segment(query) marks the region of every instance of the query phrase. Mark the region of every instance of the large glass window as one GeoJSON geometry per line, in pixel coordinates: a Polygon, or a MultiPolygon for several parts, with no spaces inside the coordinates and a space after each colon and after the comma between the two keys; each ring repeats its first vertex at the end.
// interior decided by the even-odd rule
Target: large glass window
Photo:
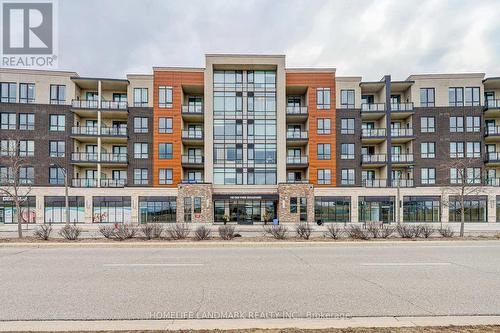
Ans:
{"type": "Polygon", "coordinates": [[[434,107],[435,105],[435,92],[434,88],[421,88],[420,91],[420,103],[421,107],[434,107]]]}
{"type": "Polygon", "coordinates": [[[434,133],[435,131],[435,117],[421,117],[421,132],[424,133],[434,133]]]}
{"type": "Polygon", "coordinates": [[[92,223],[131,223],[131,198],[128,196],[93,196],[93,208],[92,223]]]}
{"type": "MultiPolygon", "coordinates": [[[[46,196],[44,199],[44,212],[45,214],[44,219],[45,223],[66,223],[66,211],[65,196],[46,196]]],[[[85,205],[83,196],[68,196],[69,201],[70,223],[75,223],[84,222],[84,215],[85,205]]]]}
{"type": "Polygon", "coordinates": [[[148,88],[134,88],[134,106],[137,107],[147,107],[148,105],[148,88]]]}
{"type": "Polygon", "coordinates": [[[459,116],[460,117],[452,116],[450,118],[450,132],[463,132],[464,130],[464,121],[463,117],[459,116]]]}
{"type": "Polygon", "coordinates": [[[319,118],[317,121],[317,133],[320,134],[330,134],[331,132],[331,122],[330,118],[319,118]]]}
{"type": "Polygon", "coordinates": [[[146,168],[137,168],[135,169],[134,170],[134,184],[137,185],[146,185],[149,183],[148,178],[148,169],[146,168]]]}
{"type": "Polygon", "coordinates": [[[64,174],[65,172],[63,168],[57,167],[50,167],[49,170],[49,184],[56,185],[64,185],[64,174]]]}
{"type": "Polygon", "coordinates": [[[66,96],[65,92],[66,90],[66,86],[64,85],[50,85],[50,104],[65,104],[66,96]]]}
{"type": "MultiPolygon", "coordinates": [[[[465,222],[487,222],[487,196],[478,196],[476,197],[466,197],[464,201],[465,213],[465,222]]],[[[461,202],[460,197],[450,197],[449,210],[449,222],[461,222],[461,202]]]]}
{"type": "Polygon", "coordinates": [[[435,143],[433,142],[422,142],[421,145],[421,158],[435,158],[435,143]]]}
{"type": "MultiPolygon", "coordinates": [[[[0,224],[2,223],[9,224],[13,223],[17,223],[17,218],[16,207],[14,202],[11,197],[4,196],[0,198],[0,224]]],[[[21,203],[21,217],[24,223],[35,223],[36,219],[36,196],[29,196],[22,198],[21,203]]]]}
{"type": "Polygon", "coordinates": [[[146,117],[134,117],[134,133],[148,133],[148,118],[146,117]]]}
{"type": "Polygon", "coordinates": [[[329,169],[318,169],[317,172],[317,180],[318,184],[331,184],[331,170],[329,169]]]}
{"type": "Polygon", "coordinates": [[[463,88],[461,87],[452,87],[450,88],[449,89],[449,106],[464,106],[464,95],[463,88]]]}
{"type": "Polygon", "coordinates": [[[466,157],[471,158],[477,158],[481,157],[481,143],[479,142],[467,142],[466,145],[467,149],[466,150],[466,157]]]}
{"type": "Polygon", "coordinates": [[[168,134],[173,133],[173,118],[169,118],[161,117],[163,118],[159,118],[159,133],[162,134],[168,134]]]}
{"type": "Polygon", "coordinates": [[[317,105],[317,109],[330,109],[331,98],[330,97],[330,88],[317,88],[316,91],[317,105]]]}
{"type": "Polygon", "coordinates": [[[481,117],[479,116],[467,116],[466,119],[466,132],[480,132],[481,122],[481,117]]]}
{"type": "Polygon", "coordinates": [[[355,170],[353,169],[342,169],[341,172],[341,184],[344,185],[355,185],[355,170]]]}
{"type": "Polygon", "coordinates": [[[344,143],[346,144],[341,144],[341,159],[354,159],[355,155],[355,145],[352,143],[344,143]]]}
{"type": "Polygon", "coordinates": [[[440,197],[438,196],[433,197],[417,196],[404,196],[403,201],[403,222],[440,222],[440,197]]]}
{"type": "Polygon", "coordinates": [[[16,114],[14,113],[8,113],[2,112],[0,115],[1,122],[0,129],[5,130],[15,130],[16,128],[16,114]]]}
{"type": "Polygon", "coordinates": [[[394,216],[395,198],[391,196],[391,197],[358,197],[359,205],[359,222],[376,222],[380,221],[385,223],[388,222],[394,222],[394,216]]]}
{"type": "Polygon", "coordinates": [[[355,122],[354,118],[342,118],[341,121],[341,134],[354,134],[355,130],[355,122]]]}
{"type": "Polygon", "coordinates": [[[317,156],[318,160],[330,160],[331,158],[331,148],[330,144],[317,144],[317,156]]]}
{"type": "Polygon", "coordinates": [[[26,103],[30,104],[35,103],[35,84],[29,83],[20,83],[19,88],[19,103],[26,103]]]}
{"type": "Polygon", "coordinates": [[[64,157],[65,155],[65,141],[49,141],[49,156],[52,157],[64,157]]]}
{"type": "Polygon", "coordinates": [[[435,184],[436,180],[436,169],[434,168],[421,168],[421,184],[425,185],[434,184],[435,184]]]}
{"type": "Polygon", "coordinates": [[[154,196],[152,197],[139,197],[139,222],[143,224],[146,223],[176,223],[176,213],[177,209],[175,197],[170,197],[154,196]]]}
{"type": "Polygon", "coordinates": [[[350,222],[350,213],[351,197],[315,197],[315,221],[320,222],[350,222]]]}
{"type": "Polygon", "coordinates": [[[169,86],[161,86],[157,89],[159,89],[159,103],[159,107],[162,108],[172,108],[173,102],[173,88],[169,86]]]}
{"type": "Polygon", "coordinates": [[[134,143],[134,158],[139,159],[147,159],[149,155],[148,152],[148,143],[134,143]]]}
{"type": "Polygon", "coordinates": [[[464,156],[464,142],[450,142],[450,158],[463,158],[464,156]]]}
{"type": "Polygon", "coordinates": [[[66,119],[65,115],[59,115],[51,114],[49,120],[49,130],[52,131],[65,131],[65,127],[66,119]]]}
{"type": "Polygon", "coordinates": [[[0,102],[3,103],[16,103],[16,83],[2,82],[0,84],[0,102]]]}
{"type": "Polygon", "coordinates": [[[160,185],[173,184],[173,171],[172,169],[168,169],[163,168],[159,169],[159,183],[160,185]]]}
{"type": "Polygon", "coordinates": [[[480,104],[480,88],[478,87],[466,87],[465,90],[465,106],[479,106],[480,104]]]}
{"type": "Polygon", "coordinates": [[[35,144],[36,143],[32,140],[20,140],[19,143],[19,156],[24,157],[30,157],[34,156],[35,144]]]}
{"type": "Polygon", "coordinates": [[[173,144],[171,143],[159,143],[159,149],[158,158],[161,159],[172,159],[173,157],[173,144]]]}
{"type": "Polygon", "coordinates": [[[35,114],[31,114],[21,113],[23,114],[19,114],[19,130],[34,130],[35,128],[35,114]]]}
{"type": "Polygon", "coordinates": [[[19,168],[19,183],[23,185],[34,184],[35,180],[34,169],[32,166],[23,166],[19,168]]]}
{"type": "Polygon", "coordinates": [[[354,108],[355,104],[355,91],[353,90],[341,90],[341,108],[354,108]]]}

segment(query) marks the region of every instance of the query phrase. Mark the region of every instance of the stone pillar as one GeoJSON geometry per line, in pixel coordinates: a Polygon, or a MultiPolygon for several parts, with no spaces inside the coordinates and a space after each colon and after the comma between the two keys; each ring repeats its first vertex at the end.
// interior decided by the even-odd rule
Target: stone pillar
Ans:
{"type": "Polygon", "coordinates": [[[351,209],[350,207],[351,215],[351,221],[349,222],[355,223],[359,222],[359,202],[358,197],[357,195],[353,195],[352,197],[351,195],[351,209]]]}
{"type": "Polygon", "coordinates": [[[449,212],[450,198],[449,194],[445,193],[443,193],[441,197],[441,223],[448,223],[449,221],[449,212]]]}
{"type": "Polygon", "coordinates": [[[190,197],[192,202],[191,213],[192,218],[191,222],[196,223],[213,223],[214,219],[213,212],[213,203],[212,199],[213,189],[212,184],[205,183],[201,184],[182,184],[178,185],[177,206],[177,223],[184,223],[184,198],[190,197]],[[194,213],[194,204],[195,198],[201,198],[201,212],[199,215],[194,213]]]}
{"type": "Polygon", "coordinates": [[[300,198],[304,196],[307,200],[307,223],[314,223],[314,188],[312,184],[289,184],[283,183],[278,185],[279,202],[278,203],[278,218],[281,223],[300,223],[300,198]],[[297,198],[297,213],[290,213],[290,198],[295,197],[297,198]]]}
{"type": "Polygon", "coordinates": [[[496,212],[496,195],[492,194],[489,194],[487,197],[487,219],[488,223],[496,223],[497,219],[496,212]]]}
{"type": "Polygon", "coordinates": [[[84,199],[84,205],[85,203],[84,210],[84,217],[85,223],[90,224],[92,224],[92,215],[93,217],[92,210],[92,197],[91,195],[89,196],[85,196],[84,199]]]}

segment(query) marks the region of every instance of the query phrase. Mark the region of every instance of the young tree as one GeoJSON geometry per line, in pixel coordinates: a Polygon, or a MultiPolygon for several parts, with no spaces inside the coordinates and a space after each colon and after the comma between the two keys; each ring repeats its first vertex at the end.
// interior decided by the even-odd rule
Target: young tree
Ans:
{"type": "Polygon", "coordinates": [[[31,182],[29,181],[21,175],[22,168],[25,166],[26,160],[24,156],[21,156],[19,148],[19,140],[15,138],[4,139],[5,145],[4,143],[0,149],[0,164],[5,168],[0,175],[0,194],[9,197],[12,201],[16,209],[15,216],[18,226],[18,237],[23,238],[22,227],[22,223],[25,222],[22,212],[22,206],[31,191],[31,182]]]}
{"type": "MultiPolygon", "coordinates": [[[[463,157],[465,158],[451,158],[441,166],[442,170],[447,173],[447,180],[450,185],[445,188],[444,194],[448,194],[448,199],[451,195],[455,200],[459,202],[460,208],[460,237],[464,237],[465,217],[465,200],[470,196],[479,195],[486,192],[484,187],[485,181],[482,170],[477,158],[463,157]]],[[[443,205],[448,207],[451,205],[450,200],[446,200],[443,194],[443,204],[443,205]]]]}

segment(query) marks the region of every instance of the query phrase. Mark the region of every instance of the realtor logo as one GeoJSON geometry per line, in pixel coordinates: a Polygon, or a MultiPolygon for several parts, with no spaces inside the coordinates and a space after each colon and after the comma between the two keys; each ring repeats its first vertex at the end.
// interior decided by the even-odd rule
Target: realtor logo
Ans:
{"type": "Polygon", "coordinates": [[[56,52],[56,4],[54,1],[40,0],[35,2],[11,1],[6,0],[2,2],[2,65],[8,67],[26,67],[30,68],[53,67],[57,59],[56,52]]]}

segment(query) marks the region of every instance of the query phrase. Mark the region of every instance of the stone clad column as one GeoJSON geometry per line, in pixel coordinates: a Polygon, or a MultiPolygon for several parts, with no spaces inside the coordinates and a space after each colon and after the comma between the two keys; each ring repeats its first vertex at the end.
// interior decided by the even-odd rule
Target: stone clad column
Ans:
{"type": "Polygon", "coordinates": [[[189,197],[191,198],[192,205],[191,209],[192,223],[213,223],[214,219],[213,212],[213,203],[212,199],[213,189],[212,184],[205,183],[201,184],[178,184],[177,207],[177,223],[184,223],[184,198],[189,197]],[[195,215],[194,210],[194,198],[201,198],[201,212],[199,215],[195,215]]]}
{"type": "Polygon", "coordinates": [[[307,223],[314,223],[314,188],[312,184],[292,184],[280,183],[278,187],[279,200],[278,205],[278,218],[280,223],[300,223],[300,198],[306,197],[307,201],[307,223]],[[290,213],[290,198],[294,197],[297,198],[297,213],[290,213]]]}

